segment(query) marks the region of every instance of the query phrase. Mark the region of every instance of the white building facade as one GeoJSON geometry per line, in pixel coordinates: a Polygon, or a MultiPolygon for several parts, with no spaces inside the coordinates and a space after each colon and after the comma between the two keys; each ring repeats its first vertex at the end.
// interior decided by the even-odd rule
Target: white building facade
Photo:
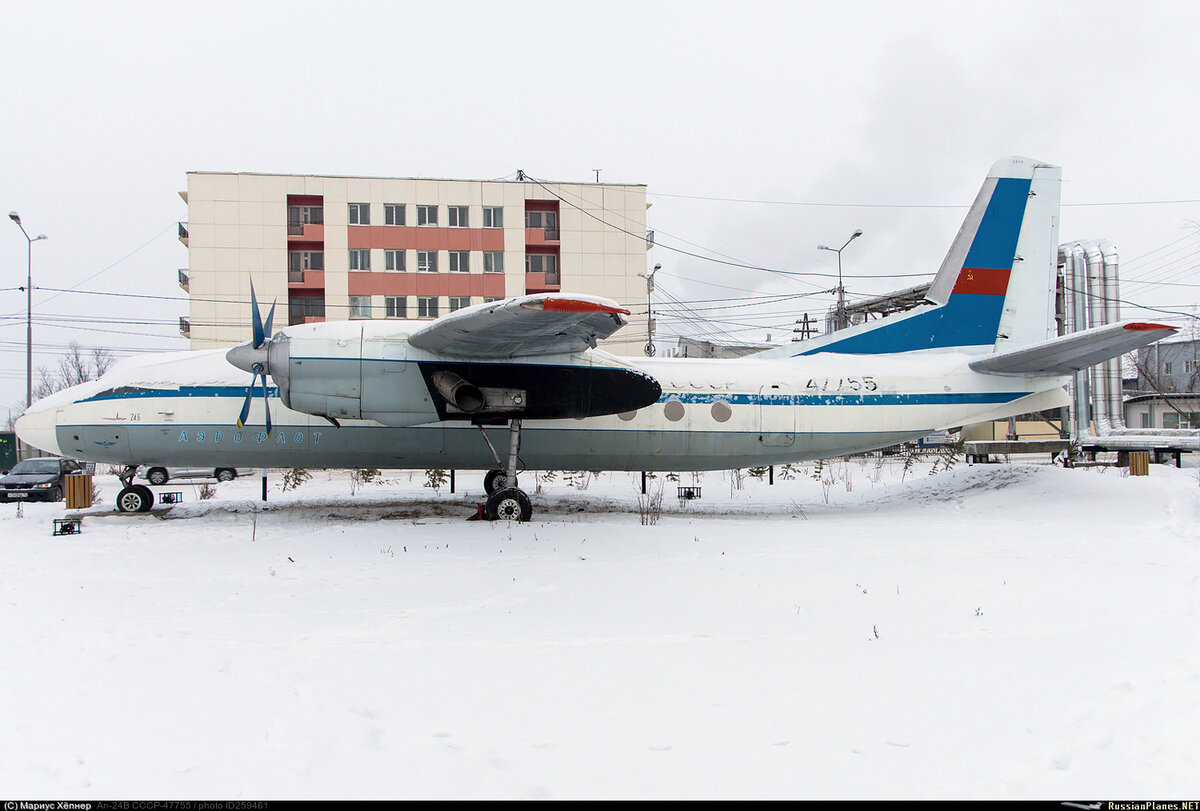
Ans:
{"type": "Polygon", "coordinates": [[[646,340],[646,251],[646,186],[634,185],[383,178],[194,172],[187,174],[188,220],[179,226],[180,239],[188,248],[188,268],[179,271],[180,285],[190,293],[190,312],[179,324],[195,350],[246,341],[250,331],[250,282],[264,311],[277,301],[274,326],[326,320],[438,317],[459,308],[491,300],[539,292],[561,292],[605,296],[631,310],[630,323],[603,346],[616,354],[637,354],[646,340]]]}

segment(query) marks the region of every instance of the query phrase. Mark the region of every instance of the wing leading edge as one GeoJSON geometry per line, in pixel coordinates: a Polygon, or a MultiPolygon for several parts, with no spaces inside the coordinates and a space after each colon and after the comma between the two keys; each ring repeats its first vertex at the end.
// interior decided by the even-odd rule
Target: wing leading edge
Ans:
{"type": "Polygon", "coordinates": [[[968,366],[976,372],[999,375],[1045,376],[1065,375],[1087,368],[1172,335],[1177,329],[1166,325],[1127,321],[1084,330],[1007,352],[993,355],[972,361],[968,366]]]}
{"type": "Polygon", "coordinates": [[[453,312],[410,334],[408,343],[418,348],[444,355],[485,359],[499,359],[579,352],[596,346],[597,341],[605,339],[627,323],[629,312],[608,299],[582,295],[537,294],[466,308],[453,312]]]}

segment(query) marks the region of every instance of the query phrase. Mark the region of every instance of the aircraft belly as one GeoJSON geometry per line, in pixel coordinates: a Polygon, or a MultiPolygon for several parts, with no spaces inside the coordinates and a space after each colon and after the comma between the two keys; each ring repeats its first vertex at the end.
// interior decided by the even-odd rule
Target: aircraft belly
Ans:
{"type": "MultiPolygon", "coordinates": [[[[521,466],[536,469],[685,470],[724,469],[815,459],[886,446],[917,438],[939,429],[968,423],[979,414],[1027,406],[1019,393],[969,402],[945,402],[941,396],[884,407],[860,402],[830,401],[794,395],[784,384],[781,390],[737,397],[666,394],[661,401],[633,412],[595,418],[524,421],[520,454],[521,466]]],[[[234,397],[143,398],[133,407],[121,405],[119,425],[96,424],[118,412],[86,413],[87,419],[58,427],[57,437],[64,453],[103,462],[123,464],[208,464],[228,466],[334,468],[344,467],[492,469],[497,464],[477,428],[465,422],[432,422],[421,425],[388,427],[371,421],[346,420],[336,427],[331,421],[286,409],[276,398],[271,400],[273,430],[268,436],[256,401],[249,424],[240,429],[233,425],[240,402],[234,397]]],[[[508,447],[508,428],[499,424],[485,429],[493,446],[503,457],[508,447]]]]}

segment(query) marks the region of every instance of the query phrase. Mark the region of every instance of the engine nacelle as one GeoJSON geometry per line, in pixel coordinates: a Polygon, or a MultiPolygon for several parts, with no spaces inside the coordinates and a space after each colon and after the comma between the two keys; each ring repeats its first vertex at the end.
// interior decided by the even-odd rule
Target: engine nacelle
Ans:
{"type": "Polygon", "coordinates": [[[438,420],[438,415],[422,376],[406,360],[406,345],[403,341],[363,339],[362,330],[347,324],[344,332],[335,332],[326,325],[316,335],[280,333],[271,340],[268,351],[268,371],[279,391],[282,404],[293,410],[336,420],[367,419],[394,426],[421,424],[438,420]]]}

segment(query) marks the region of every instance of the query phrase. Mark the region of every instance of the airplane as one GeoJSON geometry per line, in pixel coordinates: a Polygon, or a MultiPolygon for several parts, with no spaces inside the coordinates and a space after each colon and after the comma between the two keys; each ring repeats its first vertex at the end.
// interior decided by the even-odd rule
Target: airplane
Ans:
{"type": "Polygon", "coordinates": [[[131,479],[138,464],[250,467],[450,469],[486,471],[484,518],[528,521],[533,504],[517,482],[522,469],[689,471],[743,468],[825,458],[887,447],[948,429],[1067,405],[1066,385],[1071,373],[1174,334],[1171,326],[1126,320],[1058,337],[1054,317],[1061,168],[1028,158],[1009,157],[993,164],[922,304],[910,310],[739,359],[623,358],[596,348],[625,323],[630,312],[603,298],[563,293],[529,295],[463,308],[433,321],[350,321],[291,325],[272,334],[273,306],[264,324],[252,287],[252,340],[227,350],[164,353],[123,361],[99,379],[61,391],[33,405],[15,424],[22,440],[48,452],[123,466],[117,508],[125,512],[150,510],[154,494],[131,479]]]}

